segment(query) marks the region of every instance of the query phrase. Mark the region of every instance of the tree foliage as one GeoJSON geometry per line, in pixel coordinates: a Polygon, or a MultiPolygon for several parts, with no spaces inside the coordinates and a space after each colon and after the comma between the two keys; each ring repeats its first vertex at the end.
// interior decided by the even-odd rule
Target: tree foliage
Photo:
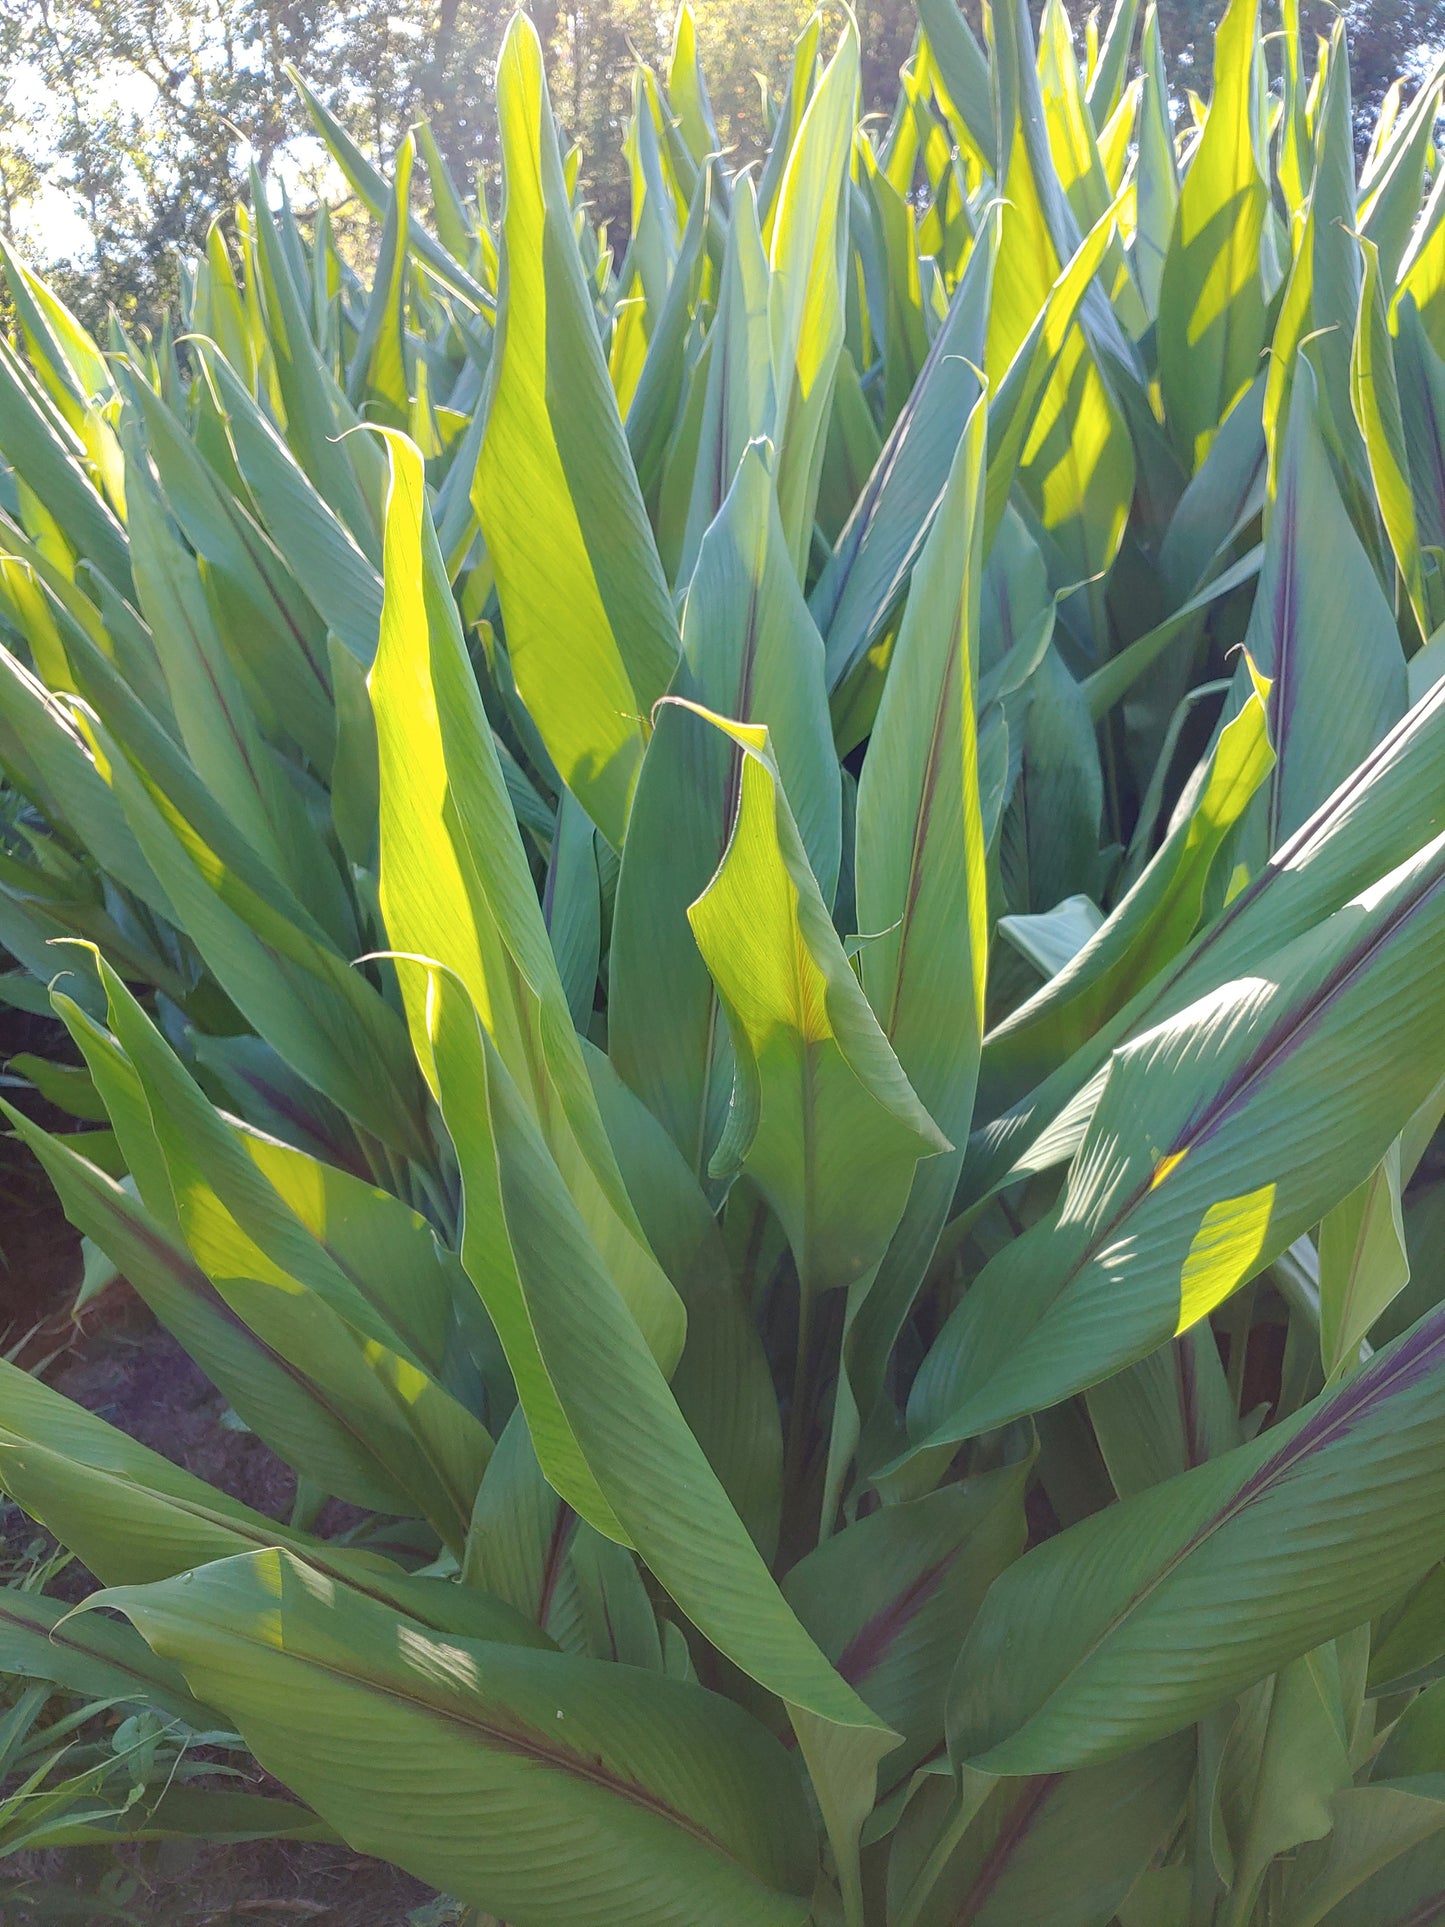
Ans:
{"type": "MultiPolygon", "coordinates": [[[[305,203],[338,195],[285,71],[298,67],[372,160],[391,154],[409,122],[426,117],[456,179],[497,183],[494,66],[510,8],[506,0],[25,0],[13,0],[0,22],[0,229],[25,243],[87,320],[98,323],[112,304],[125,317],[150,322],[177,297],[177,257],[198,250],[210,222],[247,194],[249,169],[278,177],[305,203]],[[56,239],[54,216],[67,207],[71,216],[56,239]]],[[[662,63],[671,22],[645,0],[533,0],[561,124],[582,151],[582,178],[596,220],[625,241],[630,190],[619,136],[630,110],[634,62],[662,63]]],[[[696,24],[720,137],[744,154],[761,154],[769,132],[765,102],[785,86],[791,47],[811,9],[807,0],[706,0],[696,24]]],[[[1346,7],[1358,124],[1365,130],[1393,79],[1419,64],[1419,51],[1445,38],[1445,0],[1353,0],[1346,7]]],[[[863,109],[887,114],[917,26],[911,0],[863,0],[858,8],[863,109]]],[[[1183,115],[1187,87],[1208,95],[1218,0],[1169,0],[1158,10],[1162,41],[1183,115]]],[[[1328,34],[1336,9],[1326,0],[1304,0],[1304,31],[1328,34]]],[[[963,9],[982,31],[979,0],[963,9]]]]}

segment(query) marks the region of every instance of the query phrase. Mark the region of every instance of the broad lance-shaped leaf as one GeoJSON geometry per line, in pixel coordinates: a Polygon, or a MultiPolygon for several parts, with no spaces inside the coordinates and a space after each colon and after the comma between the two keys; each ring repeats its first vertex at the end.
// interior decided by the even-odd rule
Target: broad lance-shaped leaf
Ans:
{"type": "Polygon", "coordinates": [[[1437,582],[1426,574],[1410,473],[1408,450],[1395,364],[1395,348],[1388,324],[1386,299],[1376,249],[1362,241],[1363,269],[1350,369],[1352,402],[1356,421],[1363,438],[1380,516],[1422,637],[1430,637],[1445,611],[1437,582]]]}
{"type": "MultiPolygon", "coordinates": [[[[1081,292],[1079,322],[1066,331],[1021,450],[1020,486],[1053,553],[1058,580],[1086,586],[1073,608],[1099,644],[1103,633],[1103,580],[1120,547],[1135,486],[1135,450],[1111,385],[1103,379],[1098,350],[1114,347],[1118,325],[1097,283],[1081,292]],[[1101,311],[1110,339],[1101,338],[1101,311]]],[[[999,69],[1002,209],[997,264],[991,291],[985,367],[991,383],[1002,397],[1006,375],[1038,324],[1078,243],[1077,227],[1060,186],[1043,134],[1044,121],[1028,9],[1018,0],[1011,0],[996,13],[994,57],[999,69]]],[[[1107,208],[1102,213],[1108,245],[1117,246],[1107,208]]],[[[1123,359],[1132,359],[1132,350],[1119,339],[1123,359]]]]}
{"type": "Polygon", "coordinates": [[[116,790],[133,833],[180,922],[225,992],[283,1060],[356,1121],[406,1156],[423,1155],[427,1141],[421,1084],[401,1018],[366,975],[351,964],[308,910],[236,830],[187,758],[96,649],[74,635],[69,641],[85,659],[85,688],[105,727],[87,727],[96,762],[116,790]]]}
{"type": "Polygon", "coordinates": [[[474,1641],[443,1639],[312,1571],[283,1550],[225,1559],[158,1585],[115,1589],[93,1602],[124,1611],[158,1654],[179,1664],[195,1690],[235,1719],[252,1750],[359,1849],[393,1861],[448,1892],[526,1927],[567,1927],[583,1918],[604,1927],[804,1927],[817,1854],[796,1768],[779,1742],[738,1707],[702,1688],[634,1668],[474,1641]]]}
{"type": "Polygon", "coordinates": [[[211,342],[202,340],[193,345],[211,392],[215,409],[225,425],[231,454],[272,540],[289,564],[298,583],[328,627],[363,665],[369,665],[375,651],[382,595],[379,573],[310,479],[235,372],[211,342]]]}
{"type": "Polygon", "coordinates": [[[94,564],[117,590],[127,594],[132,586],[126,535],[112,510],[92,484],[81,463],[82,445],[45,401],[7,340],[0,347],[0,450],[55,523],[72,552],[94,564]]]}
{"type": "Polygon", "coordinates": [[[1277,489],[1281,449],[1298,363],[1304,360],[1316,376],[1315,412],[1337,463],[1341,486],[1352,494],[1365,519],[1361,528],[1374,526],[1373,504],[1366,506],[1370,479],[1362,445],[1349,405],[1351,348],[1361,289],[1360,247],[1355,233],[1356,205],[1352,114],[1343,20],[1336,21],[1321,92],[1313,111],[1316,153],[1308,206],[1294,240],[1294,257],[1272,334],[1266,376],[1263,418],[1269,449],[1270,489],[1277,489]]]}
{"type": "Polygon", "coordinates": [[[915,1501],[885,1506],[824,1541],[789,1571],[783,1586],[785,1596],[842,1674],[904,1741],[885,1763],[886,1782],[895,1784],[938,1747],[943,1737],[943,1705],[958,1646],[992,1581],[1021,1554],[1027,1537],[1023,1501],[1034,1460],[1027,1454],[1012,1465],[944,1487],[915,1501]]]}
{"type": "Polygon", "coordinates": [[[621,850],[651,709],[670,681],[679,649],[675,619],[605,365],[579,256],[535,28],[520,14],[513,19],[498,62],[497,92],[506,183],[501,284],[489,414],[475,485],[475,504],[493,566],[517,685],[559,772],[614,847],[621,850]]]}
{"type": "Polygon", "coordinates": [[[956,1761],[1001,1774],[1053,1772],[1112,1758],[1186,1725],[1206,1710],[1299,1655],[1367,1621],[1402,1593],[1445,1550],[1445,1312],[1436,1309],[1345,1383],[1248,1444],[1093,1516],[1029,1553],[995,1583],[960,1654],[949,1707],[950,1749],[956,1761]]]}
{"type": "MultiPolygon", "coordinates": [[[[669,1371],[681,1348],[684,1320],[678,1297],[648,1247],[606,1136],[473,670],[426,503],[423,463],[415,445],[396,435],[388,437],[391,471],[385,521],[386,584],[381,639],[369,686],[376,723],[380,789],[380,903],[391,947],[456,973],[538,1120],[572,1197],[654,1350],[669,1371]]],[[[406,966],[400,978],[414,1044],[424,1068],[430,1056],[425,973],[406,966]]]]}
{"type": "MultiPolygon", "coordinates": [[[[609,967],[608,1049],[620,1074],[662,1121],[695,1175],[703,1181],[723,1124],[731,1078],[730,1056],[714,987],[688,924],[686,907],[705,889],[723,855],[735,805],[741,751],[698,718],[672,703],[660,707],[641,773],[618,884],[609,967]]],[[[704,537],[692,576],[683,618],[684,662],[673,688],[715,712],[768,727],[805,849],[826,901],[831,902],[840,864],[841,818],[840,775],[829,725],[821,642],[796,581],[762,444],[746,450],[722,509],[704,537]]]]}
{"type": "Polygon", "coordinates": [[[1097,1099],[1099,1074],[1113,1049],[1251,970],[1273,951],[1309,930],[1445,829],[1445,686],[1436,684],[1343,782],[1191,945],[1054,1073],[1009,1112],[974,1134],[960,1186],[960,1205],[987,1196],[1020,1160],[1040,1169],[1073,1154],[1097,1099]]]}
{"type": "Polygon", "coordinates": [[[1306,1844],[1292,1859],[1284,1891],[1280,1927],[1428,1927],[1445,1890],[1445,1775],[1432,1771],[1401,1778],[1382,1778],[1344,1789],[1332,1802],[1332,1830],[1324,1839],[1306,1844]]]}
{"type": "MultiPolygon", "coordinates": [[[[313,1279],[344,1309],[372,1327],[373,1335],[444,1384],[469,1379],[468,1352],[473,1364],[492,1349],[484,1325],[458,1261],[419,1214],[374,1184],[236,1120],[197,1110],[192,1088],[175,1085],[174,1069],[162,1069],[171,1096],[160,1112],[195,1118],[187,1139],[283,1266],[313,1279]]],[[[164,1263],[155,1289],[166,1289],[173,1313],[180,1305],[169,1274],[173,1256],[189,1267],[178,1200],[142,1075],[115,1037],[58,989],[50,1000],[82,1053],[111,1123],[136,1192],[149,1206],[130,1219],[122,1208],[133,1200],[110,1186],[101,1191],[76,1168],[84,1158],[68,1163],[89,1210],[98,1210],[106,1230],[89,1234],[104,1248],[125,1236],[131,1262],[142,1249],[164,1263]]],[[[116,1256],[117,1269],[147,1292],[125,1256],[116,1256]]],[[[229,1335],[253,1337],[227,1313],[229,1335]]],[[[142,1057],[155,1061],[154,1047],[142,1029],[142,1057]]],[[[128,1031],[136,1019],[116,998],[128,1031]]],[[[183,1341],[209,1372],[212,1363],[183,1341]]],[[[113,982],[102,964],[103,982],[113,994],[113,982]]],[[[289,1122],[296,1116],[284,1103],[279,1107],[289,1122]]],[[[293,1465],[306,1462],[283,1452],[293,1465]]]]}
{"type": "Polygon", "coordinates": [[[1401,1212],[1401,1145],[1396,1139],[1372,1174],[1328,1213],[1321,1223],[1318,1239],[1320,1280],[1320,1340],[1322,1361],[1327,1375],[1338,1375],[1358,1361],[1360,1346],[1377,1320],[1409,1282],[1411,1269],[1401,1212]]]}
{"type": "Polygon", "coordinates": [[[1189,1787],[1195,1754],[1189,1738],[1180,1735],[1118,1761],[1082,1771],[989,1781],[978,1775],[964,1775],[964,1797],[977,1803],[977,1811],[940,1863],[932,1857],[950,1829],[955,1795],[953,1780],[930,1775],[910,1800],[889,1855],[889,1920],[923,1927],[1095,1927],[1108,1919],[1177,1827],[1189,1787]]]}
{"type": "MultiPolygon", "coordinates": [[[[232,1313],[263,1339],[273,1361],[291,1361],[350,1439],[350,1459],[333,1453],[332,1466],[351,1469],[352,1483],[338,1492],[376,1509],[419,1510],[452,1546],[461,1546],[491,1442],[475,1417],[443,1388],[398,1330],[389,1296],[400,1300],[402,1328],[410,1327],[437,1364],[435,1335],[406,1303],[394,1272],[397,1246],[374,1272],[364,1239],[352,1246],[328,1224],[333,1210],[359,1221],[367,1210],[367,1186],[338,1172],[329,1185],[302,1152],[272,1154],[217,1113],[108,965],[97,962],[122,1063],[105,1065],[105,1037],[69,1008],[95,1072],[108,1081],[122,1077],[125,1109],[114,1116],[145,1201],[163,1228],[185,1243],[232,1313]]],[[[372,1211],[374,1255],[380,1258],[389,1239],[385,1204],[372,1211]]],[[[426,1286],[424,1273],[411,1281],[419,1296],[426,1286]]]]}
{"type": "Polygon", "coordinates": [[[1134,1364],[1091,1387],[1086,1396],[1089,1421],[1113,1486],[1120,1497],[1128,1497],[1240,1443],[1239,1418],[1211,1326],[1203,1321],[1134,1364]]]}
{"type": "Polygon", "coordinates": [[[588,1064],[607,1128],[631,1195],[637,1198],[647,1236],[684,1303],[688,1318],[687,1342],[670,1382],[682,1413],[758,1547],[769,1560],[776,1549],[781,1499],[783,1444],[777,1394],[757,1323],[735,1276],[735,1266],[707,1196],[663,1126],[627,1086],[607,1058],[589,1046],[588,1064]]]}
{"type": "Polygon", "coordinates": [[[107,491],[115,485],[118,452],[112,439],[110,461],[98,457],[96,444],[86,433],[97,403],[110,402],[115,392],[111,371],[99,348],[48,284],[24,264],[7,238],[0,241],[0,254],[20,334],[32,368],[67,423],[86,445],[90,458],[103,473],[107,491]]]}
{"type": "Polygon", "coordinates": [[[1132,253],[1133,268],[1150,318],[1157,321],[1162,276],[1179,195],[1179,173],[1172,128],[1170,96],[1163,59],[1156,4],[1146,8],[1141,49],[1143,84],[1139,112],[1135,174],[1136,227],[1132,253]]]}
{"type": "MultiPolygon", "coordinates": [[[[643,497],[653,515],[658,517],[661,477],[670,451],[673,429],[693,372],[690,361],[691,333],[704,275],[711,267],[708,250],[709,218],[722,191],[715,164],[701,172],[693,194],[679,249],[679,257],[661,309],[655,319],[636,386],[625,417],[626,432],[643,497]]],[[[727,229],[730,243],[737,230],[737,215],[727,229]]],[[[748,197],[740,188],[739,205],[748,197]]]]}
{"type": "Polygon", "coordinates": [[[775,425],[776,411],[768,312],[769,267],[760,227],[754,183],[747,178],[738,181],[727,237],[715,317],[702,353],[706,358],[705,378],[676,578],[680,586],[690,579],[703,537],[723,508],[745,451],[756,438],[768,436],[775,425]]]}
{"type": "Polygon", "coordinates": [[[153,1655],[131,1628],[102,1618],[78,1618],[67,1603],[16,1586],[5,1587],[0,1603],[0,1665],[8,1677],[49,1681],[83,1697],[149,1705],[201,1731],[211,1723],[209,1713],[190,1696],[178,1671],[153,1655]]]}
{"type": "Polygon", "coordinates": [[[837,364],[844,333],[844,284],[848,223],[848,176],[859,87],[859,45],[856,25],[848,15],[835,53],[820,77],[801,119],[770,217],[768,305],[776,415],[770,431],[778,452],[777,483],[782,520],[800,580],[805,575],[837,364]]]}
{"type": "Polygon", "coordinates": [[[854,1310],[845,1351],[852,1395],[865,1422],[881,1390],[885,1362],[929,1261],[952,1200],[972,1113],[982,1031],[987,945],[987,890],[975,720],[987,410],[981,393],[974,402],[910,590],[859,784],[855,866],[862,983],[867,999],[921,1103],[955,1149],[917,1165],[906,1210],[873,1284],[854,1310]]]}
{"type": "MultiPolygon", "coordinates": [[[[1405,666],[1394,615],[1339,495],[1318,422],[1316,383],[1306,361],[1296,371],[1280,472],[1256,598],[1245,638],[1246,655],[1270,681],[1269,720],[1276,761],[1264,792],[1254,807],[1255,835],[1271,850],[1292,833],[1370,751],[1407,707],[1405,666]],[[1317,566],[1320,553],[1331,557],[1327,571],[1317,566]]],[[[1247,668],[1237,671],[1235,703],[1245,700],[1247,668]]]]}
{"type": "Polygon", "coordinates": [[[1363,1681],[1363,1665],[1347,1665],[1358,1651],[1363,1662],[1369,1633],[1358,1631],[1349,1640],[1329,1641],[1295,1659],[1245,1692],[1232,1709],[1205,1723],[1203,1733],[1229,1722],[1213,1790],[1212,1832],[1216,1854],[1231,1890],[1244,1899],[1258,1895],[1272,1861],[1331,1831],[1333,1799],[1353,1781],[1348,1730],[1356,1710],[1345,1701],[1363,1681]]]}
{"type": "MultiPolygon", "coordinates": [[[[1085,235],[1035,309],[1025,296],[1015,323],[1023,330],[1014,348],[1012,333],[994,339],[995,361],[1012,349],[1007,365],[991,370],[995,381],[990,404],[990,444],[984,537],[986,554],[1003,520],[1020,463],[1066,355],[1076,375],[1094,373],[1077,331],[1077,320],[1116,229],[1114,207],[1085,235]]],[[[1067,396],[1053,395],[1054,447],[1067,417],[1067,396]]],[[[1092,410],[1096,426],[1100,417],[1092,410]]]]}
{"type": "Polygon", "coordinates": [[[182,1469],[17,1368],[0,1360],[0,1486],[107,1585],[147,1584],[206,1562],[266,1548],[284,1547],[317,1571],[443,1633],[536,1646],[550,1644],[534,1623],[481,1588],[410,1574],[381,1554],[336,1545],[270,1519],[182,1469]]]}
{"type": "Polygon", "coordinates": [[[408,373],[405,345],[405,299],[410,185],[415,153],[415,138],[408,132],[393,159],[393,182],[370,296],[356,339],[347,376],[348,399],[371,420],[382,421],[393,427],[404,427],[408,421],[411,384],[408,373]]]}
{"type": "Polygon", "coordinates": [[[953,0],[924,0],[917,11],[947,97],[947,106],[953,109],[983,159],[991,169],[994,163],[995,129],[989,64],[964,14],[953,0]]]}
{"type": "Polygon", "coordinates": [[[379,454],[369,436],[347,433],[360,423],[313,338],[285,243],[260,180],[253,170],[251,208],[254,236],[255,293],[262,311],[267,364],[273,371],[284,409],[286,440],[322,495],[369,557],[376,557],[381,470],[379,454]]]}
{"type": "Polygon", "coordinates": [[[118,800],[100,772],[67,713],[62,696],[52,690],[8,648],[0,646],[0,745],[8,782],[46,810],[53,824],[68,823],[103,870],[164,916],[170,909],[126,822],[118,800]]]}
{"type": "Polygon", "coordinates": [[[957,454],[960,425],[977,392],[976,368],[981,365],[996,242],[997,220],[986,221],[915,385],[900,412],[811,595],[809,604],[826,640],[829,688],[837,687],[862,658],[906,590],[957,454]]]}
{"type": "Polygon", "coordinates": [[[772,1204],[787,1231],[805,1296],[862,1279],[877,1265],[902,1213],[918,1160],[952,1148],[919,1101],[854,976],[820,894],[781,783],[766,727],[735,723],[698,710],[743,749],[736,816],[725,855],[707,889],[689,909],[688,916],[725,1010],[734,1047],[734,1088],[726,1129],[713,1161],[714,1171],[745,1170],[772,1204]]]}
{"type": "Polygon", "coordinates": [[[1215,37],[1214,92],[1204,130],[1183,181],[1161,279],[1157,327],[1160,376],[1166,419],[1176,445],[1192,471],[1203,457],[1226,414],[1255,377],[1266,330],[1265,292],[1261,272],[1261,240],[1268,215],[1268,189],[1258,167],[1252,122],[1258,0],[1232,0],[1215,37]]]}
{"type": "Polygon", "coordinates": [[[139,606],[149,622],[185,749],[216,802],[264,868],[304,900],[337,947],[352,953],[356,947],[353,915],[330,854],[279,757],[261,734],[259,719],[225,646],[194,559],[173,528],[133,417],[125,432],[131,536],[139,606]]]}
{"type": "Polygon", "coordinates": [[[1238,821],[1274,765],[1265,712],[1269,687],[1256,678],[1240,710],[1220,732],[1212,751],[1185,788],[1164,841],[1133,887],[1065,967],[991,1032],[985,1043],[981,1076],[987,1109],[996,1110],[1063,1064],[1186,944],[1199,922],[1210,877],[1238,821]]]}
{"type": "MultiPolygon", "coordinates": [[[[289,62],[284,69],[300,94],[319,135],[365,209],[377,222],[384,219],[388,202],[388,190],[385,178],[289,62]]],[[[491,295],[440,242],[417,223],[408,224],[409,246],[427,265],[439,280],[487,313],[495,306],[491,295]]]]}
{"type": "Polygon", "coordinates": [[[1288,1247],[1364,1179],[1439,1081],[1445,978],[1436,965],[1445,930],[1445,836],[1317,927],[1114,1053],[1096,1109],[1054,1211],[990,1260],[944,1328],[916,1378],[909,1406],[909,1434],[918,1444],[963,1439],[1080,1391],[1195,1323],[1288,1247]]]}
{"type": "Polygon", "coordinates": [[[195,554],[204,596],[247,697],[270,738],[289,737],[318,770],[330,771],[335,731],[332,692],[323,625],[285,565],[235,494],[228,490],[181,421],[144,380],[122,372],[127,408],[143,418],[149,460],[154,463],[164,499],[195,554]]]}
{"type": "Polygon", "coordinates": [[[107,1255],[161,1323],[178,1339],[246,1425],[278,1455],[326,1491],[361,1493],[394,1507],[407,1505],[405,1489],[397,1485],[391,1461],[378,1465],[373,1441],[308,1373],[302,1360],[279,1348],[275,1331],[269,1341],[241,1319],[177,1239],[167,1235],[132,1194],[74,1150],[6,1105],[0,1106],[41,1162],[71,1223],[107,1255]]]}
{"type": "Polygon", "coordinates": [[[602,1265],[530,1115],[463,989],[452,977],[433,972],[428,1007],[432,1074],[464,1182],[463,1261],[485,1299],[508,1357],[539,1460],[558,1493],[603,1534],[633,1547],[696,1628],[740,1668],[787,1703],[821,1806],[848,1896],[850,1924],[858,1920],[857,1837],[873,1799],[877,1760],[897,1741],[832,1669],[792,1614],[686,1422],[617,1285],[602,1265]]]}

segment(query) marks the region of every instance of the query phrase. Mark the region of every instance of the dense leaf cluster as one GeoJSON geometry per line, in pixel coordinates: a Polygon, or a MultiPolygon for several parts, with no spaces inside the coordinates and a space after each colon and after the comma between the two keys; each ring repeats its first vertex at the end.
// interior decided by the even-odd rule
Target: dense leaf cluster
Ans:
{"type": "MultiPolygon", "coordinates": [[[[248,1807],[255,1830],[332,1830],[516,1926],[1384,1927],[1432,1919],[1445,1885],[1445,1320],[1437,1127],[1445,1107],[1445,187],[1433,136],[1445,65],[1381,111],[1360,169],[1343,32],[1308,57],[1294,9],[1268,38],[1248,0],[1219,23],[1212,100],[1175,131],[1157,13],[1125,0],[1079,58],[1062,6],[997,5],[984,50],[951,0],[921,0],[922,33],[886,128],[861,122],[858,35],[805,29],[760,167],[726,164],[685,5],[664,70],[637,70],[625,140],[632,240],[618,263],[590,225],[528,20],[513,22],[497,67],[502,216],[461,195],[428,126],[405,137],[386,176],[310,90],[308,111],[380,234],[371,282],[260,194],[187,265],[176,331],[100,349],[41,278],[6,255],[22,351],[0,348],[0,925],[7,1000],[63,1019],[77,1060],[22,1067],[84,1129],[55,1134],[5,1106],[100,1263],[121,1271],[298,1483],[290,1523],[266,1519],[0,1363],[0,1485],[108,1589],[53,1639],[43,1606],[0,1624],[9,1669],[231,1727],[304,1807],[248,1807]],[[329,1496],[355,1509],[340,1535],[316,1531],[329,1496]]],[[[140,1791],[109,1833],[195,1829],[140,1791]]]]}

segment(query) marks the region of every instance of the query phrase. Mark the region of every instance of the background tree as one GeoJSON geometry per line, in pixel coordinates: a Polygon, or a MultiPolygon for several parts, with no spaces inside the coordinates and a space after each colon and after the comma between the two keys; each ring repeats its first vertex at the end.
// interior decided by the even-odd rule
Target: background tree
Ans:
{"type": "MultiPolygon", "coordinates": [[[[410,121],[426,116],[459,182],[495,174],[494,67],[511,0],[10,0],[0,13],[0,219],[92,324],[113,304],[128,321],[151,321],[176,297],[178,256],[197,250],[211,221],[246,193],[249,167],[282,179],[304,201],[337,190],[284,71],[289,62],[302,70],[363,147],[378,160],[389,155],[410,121]]],[[[584,151],[584,177],[597,220],[625,240],[629,190],[618,137],[629,108],[634,59],[661,60],[670,30],[669,8],[648,0],[534,0],[533,11],[549,53],[558,116],[584,151]]],[[[698,34],[722,138],[744,153],[759,151],[767,135],[758,76],[781,88],[792,42],[811,10],[809,0],[698,0],[698,34]]],[[[1428,50],[1445,43],[1445,0],[1351,0],[1346,9],[1362,141],[1394,76],[1419,70],[1428,50]]],[[[865,109],[887,114],[917,26],[912,0],[859,0],[865,109]]],[[[1161,0],[1160,16],[1171,72],[1206,95],[1220,0],[1161,0]]],[[[1335,10],[1326,0],[1304,0],[1305,30],[1327,32],[1335,10]]],[[[963,0],[977,27],[980,0],[963,0]]]]}

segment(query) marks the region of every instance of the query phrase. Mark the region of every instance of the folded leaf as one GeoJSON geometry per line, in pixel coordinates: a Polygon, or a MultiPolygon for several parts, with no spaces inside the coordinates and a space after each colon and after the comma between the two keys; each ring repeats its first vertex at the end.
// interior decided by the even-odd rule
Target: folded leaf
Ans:
{"type": "Polygon", "coordinates": [[[743,749],[736,820],[716,876],[687,913],[726,1012],[734,1047],[735,1077],[728,1123],[712,1164],[716,1173],[744,1169],[775,1208],[788,1233],[805,1297],[865,1278],[881,1257],[903,1211],[918,1160],[950,1148],[912,1089],[852,972],[823,902],[782,788],[766,728],[729,722],[699,711],[743,749]]]}
{"type": "MultiPolygon", "coordinates": [[[[661,707],[643,765],[618,886],[609,971],[609,1051],[620,1072],[666,1126],[693,1171],[703,1179],[722,1126],[731,1069],[714,989],[687,920],[687,907],[706,887],[723,855],[735,806],[742,752],[696,717],[674,705],[661,707]]],[[[674,687],[702,705],[741,722],[767,725],[808,858],[826,902],[833,897],[841,857],[840,777],[828,722],[821,643],[794,576],[763,446],[753,445],[744,455],[720,513],[702,539],[683,617],[684,662],[674,687]]]]}

